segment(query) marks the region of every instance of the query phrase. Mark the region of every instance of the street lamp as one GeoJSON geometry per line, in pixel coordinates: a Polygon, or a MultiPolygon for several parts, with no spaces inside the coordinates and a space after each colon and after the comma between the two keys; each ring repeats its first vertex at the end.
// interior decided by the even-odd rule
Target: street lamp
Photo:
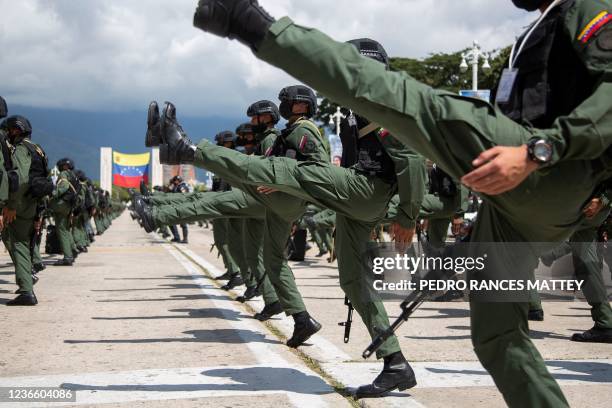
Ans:
{"type": "Polygon", "coordinates": [[[482,51],[480,46],[476,40],[474,40],[472,48],[466,52],[461,55],[462,59],[461,63],[459,67],[462,74],[468,70],[468,61],[472,68],[472,90],[477,91],[478,89],[478,68],[479,60],[483,58],[483,63],[482,67],[485,71],[491,68],[489,62],[489,55],[485,52],[482,51]]]}

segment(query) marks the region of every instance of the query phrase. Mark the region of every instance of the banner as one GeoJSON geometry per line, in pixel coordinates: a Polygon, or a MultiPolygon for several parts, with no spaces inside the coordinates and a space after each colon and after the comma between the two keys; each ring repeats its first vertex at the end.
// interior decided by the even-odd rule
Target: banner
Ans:
{"type": "Polygon", "coordinates": [[[149,179],[149,173],[150,153],[136,154],[125,154],[117,152],[113,152],[113,184],[117,186],[129,188],[138,188],[141,181],[148,183],[149,179]]]}

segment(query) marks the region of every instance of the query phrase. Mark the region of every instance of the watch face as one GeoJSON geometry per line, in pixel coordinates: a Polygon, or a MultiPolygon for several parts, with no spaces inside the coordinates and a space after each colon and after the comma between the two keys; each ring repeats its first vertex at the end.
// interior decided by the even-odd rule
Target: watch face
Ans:
{"type": "Polygon", "coordinates": [[[549,144],[544,141],[537,141],[533,147],[533,155],[535,159],[541,162],[546,162],[550,161],[552,154],[552,150],[549,144]]]}

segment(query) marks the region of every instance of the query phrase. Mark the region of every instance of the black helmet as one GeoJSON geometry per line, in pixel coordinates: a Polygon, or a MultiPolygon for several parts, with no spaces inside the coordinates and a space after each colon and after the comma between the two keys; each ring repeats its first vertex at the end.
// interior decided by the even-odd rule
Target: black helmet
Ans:
{"type": "Polygon", "coordinates": [[[0,119],[6,117],[8,114],[8,109],[7,104],[4,98],[0,96],[0,119]]]}
{"type": "Polygon", "coordinates": [[[183,182],[183,178],[179,175],[177,175],[173,177],[170,181],[172,183],[176,182],[181,183],[183,182]]]}
{"type": "Polygon", "coordinates": [[[32,128],[30,123],[28,119],[20,115],[14,115],[5,119],[2,124],[2,128],[8,131],[15,128],[19,130],[24,137],[29,137],[32,132],[32,128]]]}
{"type": "Polygon", "coordinates": [[[229,142],[235,143],[236,141],[236,134],[231,131],[228,130],[220,132],[215,136],[215,140],[217,141],[217,144],[222,145],[229,142]]]}
{"type": "Polygon", "coordinates": [[[381,44],[374,40],[367,38],[357,39],[351,40],[347,42],[355,46],[361,55],[374,59],[384,64],[388,70],[389,66],[389,60],[388,55],[386,51],[381,44]]]}
{"type": "Polygon", "coordinates": [[[253,132],[253,127],[250,122],[245,122],[237,127],[235,132],[240,138],[240,136],[244,136],[246,134],[252,134],[253,132]]]}
{"type": "Polygon", "coordinates": [[[279,110],[276,104],[268,100],[261,100],[250,105],[247,110],[247,116],[252,117],[260,115],[269,114],[271,115],[275,125],[280,119],[280,115],[279,110]]]}
{"type": "Polygon", "coordinates": [[[58,161],[56,165],[59,170],[62,170],[63,167],[67,165],[70,170],[74,170],[74,163],[71,159],[67,158],[63,158],[59,160],[58,161]]]}
{"type": "Polygon", "coordinates": [[[74,172],[76,176],[79,180],[80,181],[87,181],[87,177],[83,171],[79,169],[78,169],[74,171],[74,172]]]}
{"type": "Polygon", "coordinates": [[[284,119],[289,119],[292,115],[292,107],[295,102],[304,102],[308,104],[309,110],[306,116],[311,117],[315,115],[317,111],[317,99],[315,94],[312,89],[302,85],[293,85],[295,86],[284,87],[280,92],[278,97],[281,102],[279,107],[280,113],[284,119]]]}
{"type": "Polygon", "coordinates": [[[512,1],[516,7],[529,11],[534,11],[538,9],[542,6],[547,3],[547,0],[512,0],[512,1]]]}

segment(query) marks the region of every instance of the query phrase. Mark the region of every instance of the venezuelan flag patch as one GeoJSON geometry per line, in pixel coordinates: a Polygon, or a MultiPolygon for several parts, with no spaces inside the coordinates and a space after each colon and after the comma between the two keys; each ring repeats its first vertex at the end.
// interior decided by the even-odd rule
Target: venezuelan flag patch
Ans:
{"type": "Polygon", "coordinates": [[[612,14],[607,11],[602,11],[593,19],[589,22],[577,38],[581,43],[585,44],[600,30],[608,23],[612,20],[612,14]]]}

